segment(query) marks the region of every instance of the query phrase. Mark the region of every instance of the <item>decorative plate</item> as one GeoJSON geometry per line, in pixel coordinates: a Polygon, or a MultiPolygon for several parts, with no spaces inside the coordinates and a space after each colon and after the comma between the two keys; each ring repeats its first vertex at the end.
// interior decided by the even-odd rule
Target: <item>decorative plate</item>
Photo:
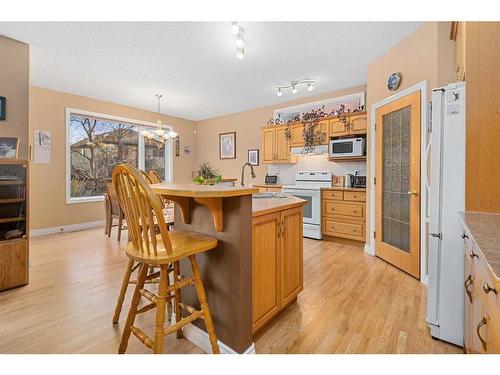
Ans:
{"type": "Polygon", "coordinates": [[[399,72],[395,72],[389,76],[387,84],[388,89],[393,91],[398,89],[399,85],[400,87],[401,79],[401,75],[399,72]]]}

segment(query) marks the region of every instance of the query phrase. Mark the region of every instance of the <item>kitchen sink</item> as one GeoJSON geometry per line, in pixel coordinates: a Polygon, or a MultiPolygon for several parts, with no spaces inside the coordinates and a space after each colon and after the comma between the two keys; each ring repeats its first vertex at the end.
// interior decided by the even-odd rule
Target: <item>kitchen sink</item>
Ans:
{"type": "Polygon", "coordinates": [[[277,199],[284,199],[288,198],[287,196],[281,193],[273,192],[260,192],[262,193],[257,193],[252,195],[252,199],[270,199],[268,198],[277,199]]]}

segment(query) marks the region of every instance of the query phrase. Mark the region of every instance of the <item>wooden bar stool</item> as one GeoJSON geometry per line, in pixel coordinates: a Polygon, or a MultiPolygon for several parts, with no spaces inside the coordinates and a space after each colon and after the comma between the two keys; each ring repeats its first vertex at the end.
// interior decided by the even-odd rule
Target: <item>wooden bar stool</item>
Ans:
{"type": "Polygon", "coordinates": [[[195,255],[213,249],[217,246],[217,239],[199,233],[181,230],[168,231],[162,212],[162,205],[160,199],[141,176],[139,171],[130,165],[118,165],[113,171],[113,182],[120,203],[125,212],[130,240],[126,247],[126,253],[129,259],[140,264],[137,281],[118,352],[125,353],[131,333],[156,353],[163,353],[164,335],[177,332],[177,337],[182,337],[182,328],[197,319],[203,318],[213,353],[220,353],[210,311],[195,255]],[[134,324],[136,315],[147,311],[156,308],[156,327],[153,339],[134,324]],[[195,286],[200,304],[200,309],[181,303],[181,288],[190,285],[195,286]],[[176,323],[164,329],[166,301],[174,298],[176,323]],[[193,276],[181,278],[179,274],[179,261],[183,258],[188,258],[191,264],[193,276]],[[158,290],[157,295],[143,288],[146,282],[159,277],[158,290]],[[168,282],[168,264],[173,264],[174,281],[170,286],[168,282]],[[148,275],[149,266],[159,267],[159,271],[148,275]],[[139,309],[141,297],[150,302],[139,309]],[[182,318],[181,309],[185,310],[188,315],[182,318]],[[159,227],[159,235],[155,227],[159,227]]]}

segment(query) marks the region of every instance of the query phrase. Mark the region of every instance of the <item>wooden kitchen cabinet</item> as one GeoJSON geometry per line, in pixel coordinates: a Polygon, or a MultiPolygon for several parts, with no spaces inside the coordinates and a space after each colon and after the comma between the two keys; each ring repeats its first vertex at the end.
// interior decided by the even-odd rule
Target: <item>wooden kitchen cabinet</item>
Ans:
{"type": "Polygon", "coordinates": [[[298,207],[254,217],[252,232],[252,262],[253,328],[253,333],[261,328],[296,298],[303,288],[303,222],[302,207],[298,207]]]}
{"type": "Polygon", "coordinates": [[[263,156],[262,163],[292,163],[290,152],[290,141],[285,137],[286,126],[274,126],[272,127],[268,127],[262,128],[261,134],[262,138],[262,152],[263,156]]]}
{"type": "Polygon", "coordinates": [[[465,243],[464,252],[464,352],[473,354],[475,353],[496,354],[500,353],[500,279],[493,273],[490,265],[468,229],[465,226],[464,239],[465,243]]]}
{"type": "MultiPolygon", "coordinates": [[[[297,123],[290,126],[291,132],[290,147],[304,147],[304,139],[303,134],[304,128],[304,124],[300,123],[297,123]]],[[[325,145],[329,143],[329,126],[330,120],[326,119],[318,122],[316,129],[323,134],[323,141],[317,145],[325,145]]]]}
{"type": "Polygon", "coordinates": [[[350,189],[326,189],[322,190],[322,233],[327,239],[328,236],[345,238],[360,241],[365,241],[366,202],[366,193],[364,189],[350,189]]]}
{"type": "Polygon", "coordinates": [[[361,113],[357,113],[347,114],[348,123],[344,124],[340,119],[336,118],[330,120],[329,137],[336,137],[352,135],[359,135],[367,133],[367,117],[365,112],[361,113]]]}

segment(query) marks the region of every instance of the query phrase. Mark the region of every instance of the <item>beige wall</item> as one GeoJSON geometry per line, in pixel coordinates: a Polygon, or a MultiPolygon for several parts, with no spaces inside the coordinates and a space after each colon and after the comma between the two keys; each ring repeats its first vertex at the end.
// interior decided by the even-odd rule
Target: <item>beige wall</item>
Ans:
{"type": "MultiPolygon", "coordinates": [[[[252,110],[201,121],[198,122],[196,127],[197,131],[198,148],[197,152],[198,162],[208,161],[214,167],[222,173],[223,177],[236,178],[240,181],[241,173],[241,167],[247,160],[247,151],[250,149],[260,149],[261,141],[261,137],[260,128],[266,125],[267,121],[272,117],[275,109],[349,94],[366,91],[366,86],[355,87],[331,92],[317,96],[302,98],[298,100],[291,101],[272,106],[252,110]],[[222,160],[219,159],[219,133],[236,131],[236,159],[222,160]]],[[[256,167],[255,171],[257,175],[256,179],[252,180],[248,171],[246,171],[246,182],[263,182],[267,171],[267,165],[260,163],[260,166],[256,167]]],[[[260,152],[260,159],[262,162],[262,155],[260,152]]]]}
{"type": "Polygon", "coordinates": [[[16,137],[20,139],[19,150],[18,157],[24,159],[28,158],[28,146],[29,92],[29,45],[14,40],[0,36],[0,96],[6,97],[7,101],[7,116],[5,121],[0,121],[0,137],[16,137]]]}
{"type": "MultiPolygon", "coordinates": [[[[65,108],[67,107],[90,111],[144,121],[155,122],[158,118],[156,113],[146,111],[89,98],[31,86],[30,91],[30,142],[33,137],[34,130],[50,130],[52,135],[52,164],[32,164],[30,189],[31,229],[52,227],[100,220],[104,219],[104,208],[103,202],[66,204],[65,185],[66,135],[65,108]]],[[[191,121],[168,116],[162,116],[162,121],[167,124],[172,125],[179,134],[181,143],[181,151],[179,157],[174,156],[174,182],[189,182],[196,163],[196,142],[194,134],[195,123],[191,121]],[[185,145],[191,145],[192,151],[189,155],[182,152],[185,145]]]]}
{"type": "MultiPolygon", "coordinates": [[[[404,89],[412,86],[427,79],[428,89],[428,101],[430,101],[430,95],[433,88],[444,85],[454,81],[455,71],[455,45],[449,38],[450,22],[428,22],[368,66],[367,87],[367,107],[369,119],[371,115],[370,109],[372,105],[404,89]],[[392,72],[399,72],[403,75],[400,88],[396,92],[387,90],[387,79],[392,72]]],[[[368,181],[372,180],[373,173],[370,168],[370,153],[371,133],[368,131],[367,140],[367,171],[368,181]]],[[[370,215],[369,207],[370,195],[367,190],[367,239],[371,236],[369,223],[370,215]]]]}

